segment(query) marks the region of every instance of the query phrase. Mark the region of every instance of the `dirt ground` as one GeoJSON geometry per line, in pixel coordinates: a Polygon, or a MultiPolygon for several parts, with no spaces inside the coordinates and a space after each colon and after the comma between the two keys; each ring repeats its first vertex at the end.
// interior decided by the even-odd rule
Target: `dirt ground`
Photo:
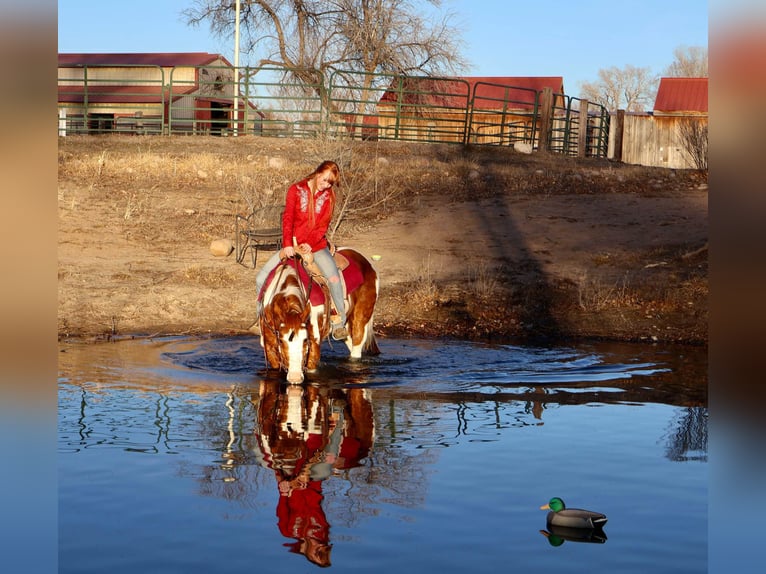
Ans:
{"type": "MultiPolygon", "coordinates": [[[[509,342],[599,339],[707,344],[708,292],[707,243],[708,235],[707,176],[696,172],[625,166],[613,162],[519,154],[510,149],[472,152],[459,146],[376,145],[374,160],[407,189],[384,209],[367,210],[340,224],[332,240],[381,258],[375,264],[381,278],[381,294],[374,325],[379,336],[439,336],[509,342]],[[420,168],[397,171],[405,161],[420,168]]],[[[236,263],[234,255],[214,257],[209,248],[214,239],[234,239],[235,214],[248,212],[242,181],[257,187],[241,165],[270,166],[285,172],[284,184],[303,176],[305,169],[290,169],[290,159],[302,153],[303,143],[260,138],[90,137],[59,139],[58,337],[102,338],[170,334],[246,334],[254,319],[254,269],[236,263]],[[200,165],[190,170],[183,161],[212,157],[222,158],[219,170],[200,165]]]]}

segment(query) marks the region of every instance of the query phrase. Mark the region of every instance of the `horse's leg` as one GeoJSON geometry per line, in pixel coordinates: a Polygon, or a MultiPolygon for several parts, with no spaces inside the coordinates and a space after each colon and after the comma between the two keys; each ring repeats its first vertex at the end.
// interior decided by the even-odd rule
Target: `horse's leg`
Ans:
{"type": "Polygon", "coordinates": [[[281,368],[281,363],[279,353],[277,335],[272,328],[266,326],[274,323],[274,317],[269,308],[264,307],[258,319],[261,329],[260,344],[264,350],[266,363],[270,368],[275,369],[281,368]]]}
{"type": "Polygon", "coordinates": [[[266,329],[262,331],[261,340],[261,344],[264,349],[266,362],[270,368],[277,369],[281,367],[278,348],[279,343],[277,340],[276,334],[270,329],[266,329]]]}
{"type": "Polygon", "coordinates": [[[376,343],[373,330],[373,314],[377,296],[375,284],[370,285],[367,281],[353,294],[350,316],[348,322],[351,326],[350,335],[346,342],[350,353],[350,357],[356,359],[361,358],[363,352],[370,355],[376,355],[380,353],[376,343]]]}
{"type": "Polygon", "coordinates": [[[326,309],[326,305],[312,305],[310,314],[308,318],[309,331],[306,367],[308,371],[315,371],[319,364],[321,356],[321,344],[324,337],[327,333],[322,330],[325,319],[324,313],[326,309]]]}
{"type": "Polygon", "coordinates": [[[309,342],[308,356],[307,361],[306,367],[308,371],[314,371],[317,369],[320,359],[321,350],[319,342],[315,339],[311,338],[309,342]]]}
{"type": "Polygon", "coordinates": [[[351,330],[351,335],[346,342],[351,358],[357,359],[362,357],[363,354],[372,355],[376,355],[380,353],[374,336],[372,316],[368,317],[361,313],[355,313],[353,319],[349,320],[352,325],[351,330]]]}

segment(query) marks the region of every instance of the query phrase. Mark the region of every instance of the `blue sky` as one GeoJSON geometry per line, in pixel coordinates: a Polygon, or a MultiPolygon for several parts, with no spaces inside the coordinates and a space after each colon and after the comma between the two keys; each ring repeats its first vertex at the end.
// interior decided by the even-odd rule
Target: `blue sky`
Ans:
{"type": "MultiPolygon", "coordinates": [[[[465,44],[465,56],[473,65],[466,75],[485,76],[563,76],[566,93],[577,95],[582,81],[597,81],[599,69],[630,65],[649,68],[658,75],[673,61],[673,50],[679,46],[708,46],[708,0],[443,0],[443,5],[456,14],[453,23],[461,27],[465,44]]],[[[195,51],[220,53],[233,62],[234,41],[213,37],[206,26],[192,28],[184,23],[180,11],[192,5],[192,0],[133,0],[129,2],[82,0],[59,0],[58,5],[58,48],[60,52],[178,52],[195,51]]],[[[248,63],[242,54],[240,63],[248,63]]]]}

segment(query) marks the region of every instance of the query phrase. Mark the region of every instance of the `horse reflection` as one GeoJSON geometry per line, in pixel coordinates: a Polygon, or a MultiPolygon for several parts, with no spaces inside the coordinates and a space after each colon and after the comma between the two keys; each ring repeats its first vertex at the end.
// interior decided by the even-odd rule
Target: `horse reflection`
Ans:
{"type": "Polygon", "coordinates": [[[286,385],[275,381],[262,381],[256,429],[262,464],[274,472],[279,492],[279,499],[276,511],[279,529],[282,535],[295,541],[285,545],[292,552],[303,554],[310,561],[320,566],[330,566],[331,560],[330,525],[322,507],[322,483],[332,475],[360,465],[371,449],[374,437],[372,408],[365,389],[332,389],[309,386],[286,385]]]}

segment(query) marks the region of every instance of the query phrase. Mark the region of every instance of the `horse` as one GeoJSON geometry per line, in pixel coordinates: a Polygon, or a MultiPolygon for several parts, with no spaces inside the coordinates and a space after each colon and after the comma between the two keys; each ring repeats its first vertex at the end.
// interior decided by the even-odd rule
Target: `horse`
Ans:
{"type": "MultiPolygon", "coordinates": [[[[260,343],[264,351],[267,364],[271,368],[286,371],[288,383],[302,384],[306,372],[312,372],[317,369],[320,359],[322,342],[330,334],[330,314],[328,310],[329,292],[310,279],[299,257],[281,261],[271,274],[263,289],[261,311],[258,318],[261,329],[260,343]]],[[[359,359],[364,354],[372,356],[380,353],[373,330],[373,315],[379,292],[379,276],[369,260],[355,249],[341,248],[336,251],[336,258],[344,261],[339,267],[345,284],[344,303],[346,307],[348,336],[344,341],[349,351],[350,358],[359,359]]]]}

